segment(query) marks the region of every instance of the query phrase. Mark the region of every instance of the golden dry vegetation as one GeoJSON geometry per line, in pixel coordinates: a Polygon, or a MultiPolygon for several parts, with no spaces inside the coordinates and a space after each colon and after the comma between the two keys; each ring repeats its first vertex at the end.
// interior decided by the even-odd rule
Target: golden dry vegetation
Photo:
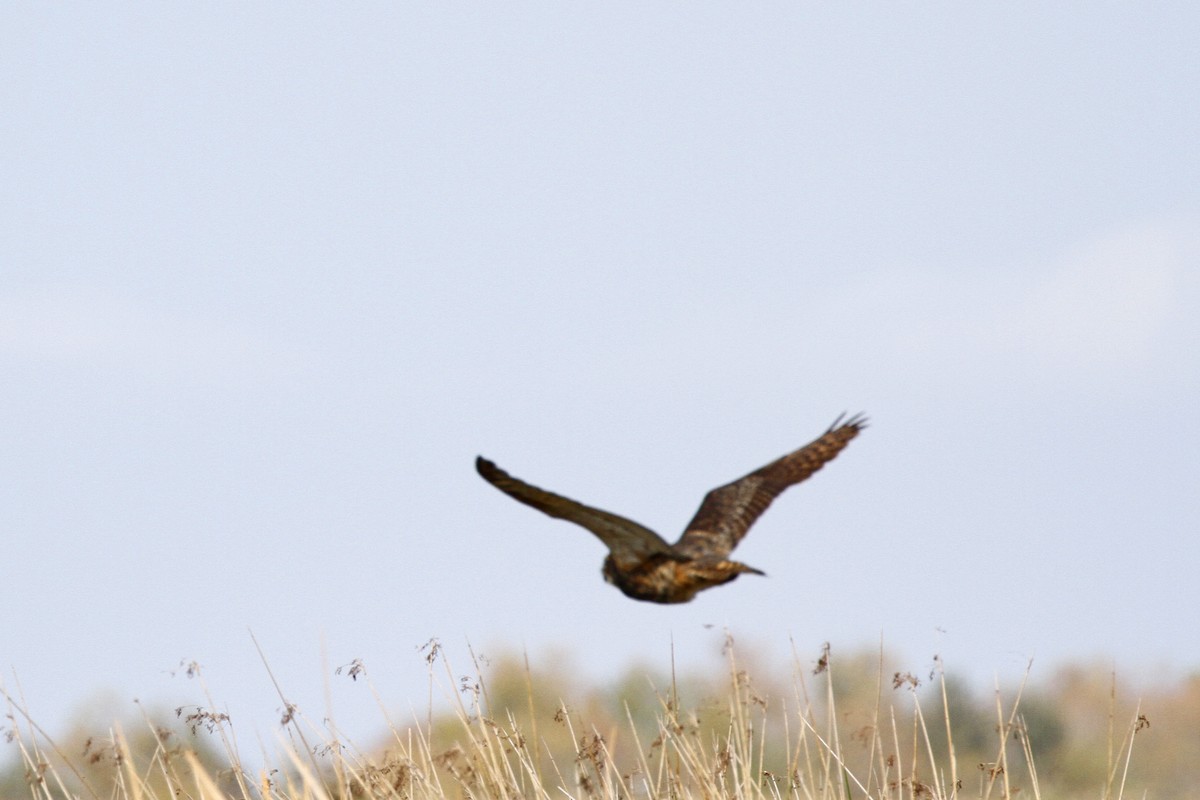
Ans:
{"type": "MultiPolygon", "coordinates": [[[[17,700],[7,694],[6,736],[13,756],[0,774],[0,796],[7,798],[370,798],[506,800],[603,800],[632,799],[849,800],[853,798],[1170,798],[1191,796],[1200,746],[1200,677],[1134,697],[1103,668],[1066,667],[1045,680],[976,694],[944,671],[938,660],[920,676],[892,664],[885,653],[861,653],[835,659],[827,649],[806,659],[796,654],[784,668],[743,663],[731,639],[726,640],[724,668],[713,676],[634,668],[607,686],[578,687],[569,671],[532,669],[524,657],[510,654],[486,662],[479,656],[464,675],[447,663],[436,640],[422,648],[432,677],[447,687],[448,708],[406,724],[387,722],[380,742],[363,748],[341,740],[287,703],[280,723],[290,742],[266,768],[247,768],[239,751],[233,720],[205,708],[183,707],[174,719],[139,718],[105,726],[77,726],[60,738],[49,735],[17,700]]],[[[334,679],[352,680],[375,692],[365,665],[356,661],[341,667],[334,679]]]]}

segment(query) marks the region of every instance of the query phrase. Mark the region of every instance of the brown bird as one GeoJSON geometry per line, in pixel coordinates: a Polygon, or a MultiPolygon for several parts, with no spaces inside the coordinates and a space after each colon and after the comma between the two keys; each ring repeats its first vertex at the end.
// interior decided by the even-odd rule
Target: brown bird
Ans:
{"type": "Polygon", "coordinates": [[[633,599],[661,603],[686,603],[702,590],[735,580],[741,573],[766,574],[741,562],[727,560],[728,555],[777,496],[790,486],[802,482],[834,457],[866,426],[866,418],[858,414],[842,423],[841,415],[822,436],[803,447],[739,479],[709,492],[679,540],[671,546],[653,531],[633,521],[541,489],[514,478],[483,457],[476,458],[476,469],[485,480],[515,499],[550,516],[574,522],[595,534],[610,549],[602,570],[605,579],[633,599]]]}

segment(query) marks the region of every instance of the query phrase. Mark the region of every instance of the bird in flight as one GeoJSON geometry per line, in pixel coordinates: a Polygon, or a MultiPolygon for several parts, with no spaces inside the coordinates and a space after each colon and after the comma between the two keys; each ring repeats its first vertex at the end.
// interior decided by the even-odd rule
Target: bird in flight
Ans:
{"type": "Polygon", "coordinates": [[[727,557],[777,496],[790,486],[802,482],[836,456],[866,425],[866,418],[859,414],[844,421],[841,415],[823,435],[808,444],[739,479],[709,492],[678,541],[671,545],[654,532],[636,522],[527,484],[503,471],[492,462],[478,456],[475,468],[486,481],[515,499],[550,516],[574,522],[595,534],[610,549],[602,570],[605,579],[633,599],[666,604],[689,602],[701,590],[730,582],[743,573],[765,575],[761,571],[727,557]]]}

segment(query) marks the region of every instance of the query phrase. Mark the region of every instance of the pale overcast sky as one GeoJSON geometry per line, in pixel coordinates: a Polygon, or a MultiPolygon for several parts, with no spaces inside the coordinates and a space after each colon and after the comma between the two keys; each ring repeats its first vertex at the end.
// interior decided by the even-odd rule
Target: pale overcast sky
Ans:
{"type": "Polygon", "coordinates": [[[341,724],[363,739],[382,727],[372,697],[331,668],[361,657],[394,711],[423,708],[429,696],[418,646],[436,635],[466,671],[465,641],[484,651],[564,649],[587,675],[603,678],[636,661],[704,670],[717,663],[721,626],[770,653],[887,646],[922,666],[939,652],[950,670],[981,682],[1018,677],[1031,656],[1037,679],[1065,660],[1102,658],[1130,677],[1200,667],[1197,493],[1200,483],[1200,12],[1193,3],[639,4],[5,4],[0,19],[0,528],[3,532],[0,674],[52,731],[99,692],[173,705],[201,699],[197,686],[167,671],[193,658],[245,737],[273,736],[279,704],[247,630],[255,633],[290,698],[319,720],[328,679],[341,724]],[[633,518],[674,539],[706,491],[814,438],[842,411],[869,413],[872,426],[824,471],[774,504],[737,552],[762,570],[677,608],[634,603],[600,580],[603,546],[586,532],[510,501],[476,476],[471,461],[482,453],[521,478],[633,518]]]}

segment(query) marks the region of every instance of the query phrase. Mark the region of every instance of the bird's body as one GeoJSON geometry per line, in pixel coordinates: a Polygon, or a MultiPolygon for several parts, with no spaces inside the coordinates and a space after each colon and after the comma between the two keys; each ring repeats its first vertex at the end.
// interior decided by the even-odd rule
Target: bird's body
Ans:
{"type": "Polygon", "coordinates": [[[629,569],[621,569],[610,554],[605,560],[602,570],[605,580],[614,585],[626,595],[634,599],[665,604],[685,603],[693,599],[699,591],[732,581],[742,573],[765,575],[762,571],[739,562],[716,558],[698,559],[684,559],[668,556],[653,556],[629,569]]]}
{"type": "Polygon", "coordinates": [[[611,550],[603,565],[603,577],[631,598],[658,603],[681,603],[690,601],[699,591],[735,580],[741,573],[764,574],[759,570],[726,558],[779,493],[804,480],[833,458],[866,426],[866,419],[856,415],[842,424],[840,417],[825,434],[803,447],[739,479],[709,492],[679,540],[672,546],[652,531],[633,521],[538,488],[510,476],[487,459],[477,458],[476,468],[483,478],[515,499],[554,517],[565,519],[589,529],[611,550]]]}

